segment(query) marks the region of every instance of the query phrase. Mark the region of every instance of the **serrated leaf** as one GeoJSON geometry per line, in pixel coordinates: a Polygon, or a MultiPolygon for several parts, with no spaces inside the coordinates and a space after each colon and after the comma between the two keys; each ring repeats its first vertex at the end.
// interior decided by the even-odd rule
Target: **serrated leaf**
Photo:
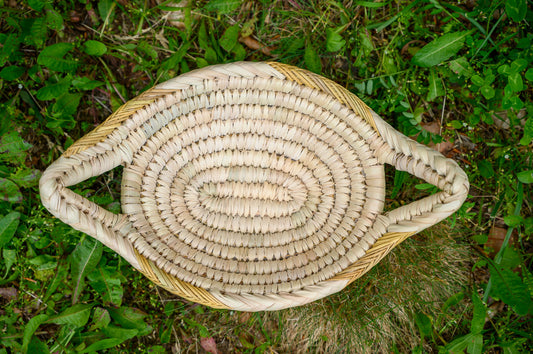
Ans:
{"type": "Polygon", "coordinates": [[[23,75],[26,70],[26,69],[15,65],[11,65],[11,66],[4,67],[0,72],[0,78],[1,78],[7,81],[12,81],[17,79],[21,76],[23,75]]]}
{"type": "Polygon", "coordinates": [[[43,9],[46,2],[42,0],[28,0],[28,4],[30,7],[31,8],[36,11],[39,12],[43,9]]]}
{"type": "Polygon", "coordinates": [[[69,43],[58,43],[49,46],[43,49],[39,55],[37,59],[38,64],[43,65],[52,70],[60,72],[71,72],[76,70],[80,62],[70,59],[64,59],[65,55],[73,49],[73,45],[69,43]]]}
{"type": "Polygon", "coordinates": [[[508,76],[508,82],[511,89],[515,92],[519,92],[523,90],[523,82],[521,74],[519,72],[515,72],[508,76]]]}
{"type": "Polygon", "coordinates": [[[107,52],[107,47],[104,43],[94,40],[87,40],[83,45],[83,49],[86,54],[96,56],[101,56],[107,52]]]}
{"type": "Polygon", "coordinates": [[[5,40],[2,47],[0,49],[0,66],[3,66],[9,58],[18,48],[20,44],[20,40],[16,34],[9,34],[5,40]]]}
{"type": "Polygon", "coordinates": [[[312,45],[308,44],[305,49],[304,58],[305,64],[307,68],[311,71],[315,73],[320,74],[322,70],[322,64],[320,58],[317,53],[315,49],[312,45]]]}
{"type": "Polygon", "coordinates": [[[519,22],[525,19],[527,12],[527,0],[506,0],[505,3],[505,9],[507,14],[513,21],[518,22],[519,22]]]}
{"type": "Polygon", "coordinates": [[[0,249],[9,243],[14,235],[18,227],[21,214],[14,211],[9,213],[0,219],[0,249]]]}
{"type": "Polygon", "coordinates": [[[242,0],[211,0],[205,5],[205,9],[208,11],[212,11],[217,13],[220,15],[228,14],[236,10],[241,6],[242,0]]]}
{"type": "Polygon", "coordinates": [[[85,285],[85,279],[86,275],[93,271],[98,263],[102,255],[103,247],[101,243],[91,238],[84,237],[77,246],[69,258],[73,280],[74,280],[74,287],[72,297],[73,305],[77,302],[79,296],[85,285]]]}
{"type": "Polygon", "coordinates": [[[22,352],[27,352],[27,349],[31,339],[33,335],[40,325],[48,319],[48,316],[45,314],[41,314],[31,318],[26,325],[24,329],[23,336],[22,352]]]}
{"type": "Polygon", "coordinates": [[[43,45],[46,38],[48,29],[46,25],[46,21],[45,18],[36,18],[33,22],[31,29],[31,38],[36,46],[40,47],[43,45]]]}
{"type": "Polygon", "coordinates": [[[440,37],[431,42],[418,51],[412,58],[413,63],[422,67],[430,67],[439,64],[455,55],[463,46],[465,39],[471,32],[469,31],[464,31],[460,32],[456,32],[447,34],[440,37]]]}
{"type": "Polygon", "coordinates": [[[116,338],[108,338],[94,343],[89,346],[81,351],[79,354],[100,352],[106,349],[113,348],[117,346],[123,342],[123,340],[116,338]]]}
{"type": "Polygon", "coordinates": [[[237,43],[240,29],[238,25],[234,25],[232,26],[227,28],[222,36],[219,40],[219,43],[222,48],[228,52],[230,52],[234,48],[237,43]]]}
{"type": "Polygon", "coordinates": [[[37,91],[36,96],[38,99],[43,101],[50,100],[57,98],[67,93],[70,87],[71,81],[70,77],[67,76],[56,83],[46,85],[37,91]]]}
{"type": "Polygon", "coordinates": [[[23,198],[22,194],[20,191],[18,186],[12,181],[8,179],[0,177],[0,202],[1,200],[13,203],[18,203],[22,202],[23,198]]]}
{"type": "Polygon", "coordinates": [[[513,309],[518,315],[523,316],[527,315],[532,305],[532,300],[527,285],[523,282],[521,277],[516,273],[509,269],[503,268],[496,270],[493,267],[489,266],[491,275],[491,279],[493,279],[493,284],[491,296],[502,301],[513,308],[513,309]]]}
{"type": "Polygon", "coordinates": [[[528,170],[530,171],[523,171],[518,173],[517,176],[519,181],[523,183],[528,184],[533,183],[533,170],[528,170]]]}
{"type": "Polygon", "coordinates": [[[22,164],[27,157],[26,151],[32,147],[32,145],[24,141],[16,131],[12,130],[5,134],[0,137],[0,161],[5,161],[16,162],[22,164]]]}
{"type": "Polygon", "coordinates": [[[64,325],[71,325],[77,328],[84,326],[88,322],[91,312],[93,305],[89,304],[77,304],[69,308],[68,308],[58,315],[48,319],[47,321],[55,324],[64,325]]]}
{"type": "Polygon", "coordinates": [[[472,296],[473,304],[474,305],[473,316],[471,323],[471,327],[470,332],[474,334],[478,334],[482,331],[485,324],[485,320],[487,309],[485,305],[475,291],[472,296]]]}
{"type": "Polygon", "coordinates": [[[63,19],[61,15],[53,9],[49,9],[47,10],[46,11],[46,23],[47,27],[51,29],[56,31],[60,31],[64,29],[63,19]]]}
{"type": "Polygon", "coordinates": [[[345,27],[343,26],[340,27],[335,29],[329,28],[326,29],[326,47],[327,51],[331,52],[335,52],[340,50],[345,46],[346,42],[340,34],[340,31],[345,27]]]}

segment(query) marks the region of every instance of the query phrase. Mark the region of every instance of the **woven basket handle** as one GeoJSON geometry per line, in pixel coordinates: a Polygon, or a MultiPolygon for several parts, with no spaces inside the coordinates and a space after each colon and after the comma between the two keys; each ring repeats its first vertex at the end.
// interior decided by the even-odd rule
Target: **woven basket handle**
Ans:
{"type": "Polygon", "coordinates": [[[414,234],[441,221],[452,214],[460,208],[467,196],[469,188],[468,177],[455,161],[445,157],[440,153],[405,136],[394,129],[374,113],[374,117],[377,129],[380,134],[390,147],[383,150],[380,157],[383,162],[393,165],[399,170],[408,172],[439,188],[442,191],[391,211],[386,214],[389,222],[387,233],[399,233],[414,234]]]}
{"type": "Polygon", "coordinates": [[[131,225],[126,215],[120,214],[114,214],[67,188],[83,181],[111,170],[121,164],[120,154],[107,153],[103,151],[93,152],[92,154],[84,153],[69,156],[68,151],[45,170],[40,180],[40,191],[42,204],[56,217],[78,230],[90,235],[121,255],[137,269],[139,266],[132,247],[126,236],[131,231],[131,225]]]}

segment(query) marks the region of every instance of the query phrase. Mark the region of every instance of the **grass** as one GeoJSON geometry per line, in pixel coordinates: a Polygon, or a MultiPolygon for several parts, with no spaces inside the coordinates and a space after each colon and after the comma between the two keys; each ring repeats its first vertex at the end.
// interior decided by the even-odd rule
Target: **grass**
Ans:
{"type": "MultiPolygon", "coordinates": [[[[533,94],[532,5],[527,0],[452,2],[424,1],[265,1],[189,1],[176,8],[171,1],[58,0],[27,0],[19,2],[0,1],[0,156],[0,353],[17,352],[258,352],[509,352],[532,351],[533,276],[531,270],[533,222],[533,152],[533,94]],[[401,244],[369,273],[339,293],[306,306],[270,313],[244,313],[211,309],[185,301],[153,285],[115,254],[51,216],[40,204],[37,185],[41,172],[77,139],[93,129],[124,102],[157,83],[196,68],[236,60],[274,60],[302,67],[329,77],[356,94],[394,127],[456,160],[467,171],[471,184],[470,198],[456,215],[401,244]]],[[[76,186],[75,191],[114,212],[120,212],[120,168],[76,186]]],[[[387,209],[392,209],[435,191],[406,174],[387,169],[387,209]]]]}

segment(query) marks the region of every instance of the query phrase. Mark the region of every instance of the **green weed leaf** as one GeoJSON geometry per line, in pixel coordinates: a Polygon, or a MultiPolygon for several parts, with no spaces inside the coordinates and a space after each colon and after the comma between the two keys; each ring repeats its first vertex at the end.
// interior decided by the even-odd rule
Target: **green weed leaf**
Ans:
{"type": "Polygon", "coordinates": [[[523,219],[522,218],[520,215],[508,215],[504,217],[504,221],[506,225],[507,225],[510,227],[518,227],[521,223],[523,219]]]}
{"type": "Polygon", "coordinates": [[[54,99],[59,97],[65,94],[69,90],[71,83],[71,79],[69,75],[56,83],[48,84],[37,91],[36,96],[39,100],[45,101],[54,99]]]}
{"type": "Polygon", "coordinates": [[[43,9],[46,3],[46,1],[40,0],[28,0],[28,4],[30,7],[31,8],[36,11],[39,12],[43,9]]]}
{"type": "Polygon", "coordinates": [[[442,81],[434,69],[430,69],[429,82],[429,87],[427,100],[431,102],[432,101],[436,98],[440,96],[444,95],[444,88],[442,82],[442,81]]]}
{"type": "Polygon", "coordinates": [[[340,31],[345,28],[342,26],[335,29],[327,28],[326,31],[326,47],[327,51],[331,52],[335,52],[340,50],[345,46],[346,42],[340,34],[340,31]]]}
{"type": "Polygon", "coordinates": [[[530,171],[523,171],[518,173],[517,176],[519,181],[523,183],[528,184],[533,183],[533,170],[528,170],[530,171]]]}
{"type": "Polygon", "coordinates": [[[121,307],[117,309],[113,308],[108,309],[111,316],[116,323],[127,329],[137,329],[140,336],[145,335],[151,332],[152,328],[144,322],[144,318],[148,315],[138,309],[129,307],[121,307]]]}
{"type": "Polygon", "coordinates": [[[102,255],[103,247],[101,243],[91,238],[84,237],[76,247],[69,259],[71,265],[72,275],[74,282],[74,288],[72,296],[72,301],[74,305],[77,301],[79,296],[85,285],[85,279],[86,275],[93,271],[98,263],[102,255]]]}
{"type": "Polygon", "coordinates": [[[485,305],[475,291],[472,296],[473,303],[474,307],[473,316],[471,323],[471,327],[470,331],[474,334],[478,334],[482,331],[485,324],[485,320],[487,309],[485,305]]]}
{"type": "Polygon", "coordinates": [[[3,217],[0,221],[0,249],[7,245],[11,240],[15,233],[18,227],[21,214],[13,211],[3,217]]]}
{"type": "Polygon", "coordinates": [[[6,178],[0,177],[0,202],[1,200],[13,203],[18,203],[22,202],[23,198],[22,194],[20,191],[18,186],[12,181],[6,178]]]}
{"type": "Polygon", "coordinates": [[[501,268],[497,270],[491,267],[490,266],[491,277],[493,281],[491,296],[502,301],[513,308],[513,309],[518,315],[523,316],[527,315],[532,305],[532,299],[527,286],[518,274],[509,269],[501,268]]]}
{"type": "Polygon", "coordinates": [[[109,337],[113,338],[117,338],[122,340],[124,341],[131,338],[135,337],[138,333],[138,329],[128,329],[115,326],[111,325],[108,326],[103,328],[102,331],[104,333],[109,337]]]}
{"type": "Polygon", "coordinates": [[[491,86],[485,85],[480,88],[480,91],[484,97],[488,100],[493,98],[495,95],[495,91],[491,86]]]}
{"type": "Polygon", "coordinates": [[[464,77],[469,78],[471,77],[474,71],[472,67],[470,65],[468,61],[469,60],[464,57],[460,57],[460,58],[454,60],[449,63],[450,69],[455,73],[459,75],[464,77]]]}
{"type": "Polygon", "coordinates": [[[111,304],[118,307],[122,304],[123,290],[120,279],[117,275],[102,267],[98,267],[96,270],[88,275],[88,279],[90,280],[90,286],[101,295],[105,303],[111,304]]]}
{"type": "Polygon", "coordinates": [[[47,27],[51,29],[56,31],[60,31],[64,29],[64,25],[62,16],[59,13],[52,9],[48,9],[46,12],[46,23],[47,27]]]}
{"type": "Polygon", "coordinates": [[[420,332],[422,343],[425,337],[431,338],[432,336],[433,329],[432,328],[432,323],[430,317],[423,313],[420,312],[415,315],[415,321],[418,328],[420,332]]]}
{"type": "Polygon", "coordinates": [[[33,41],[33,42],[36,46],[40,47],[43,45],[46,38],[48,29],[46,25],[46,19],[44,18],[36,18],[33,22],[31,29],[31,37],[33,41]]]}
{"type": "Polygon", "coordinates": [[[226,29],[219,41],[220,46],[225,50],[230,53],[237,43],[240,29],[238,25],[234,25],[226,29]]]}
{"type": "Polygon", "coordinates": [[[426,45],[415,54],[412,59],[413,63],[422,67],[430,67],[439,64],[455,55],[463,46],[465,39],[471,32],[469,31],[463,31],[461,32],[449,33],[438,38],[426,45]]]}
{"type": "Polygon", "coordinates": [[[116,338],[107,338],[92,344],[80,352],[80,354],[87,353],[91,353],[100,352],[106,349],[113,348],[117,346],[123,342],[123,340],[116,338]]]}
{"type": "Polygon", "coordinates": [[[475,333],[477,334],[472,335],[469,341],[467,348],[467,352],[470,354],[480,354],[482,353],[483,343],[483,335],[479,333],[475,333]]]}
{"type": "Polygon", "coordinates": [[[309,44],[307,44],[305,49],[304,58],[305,64],[307,68],[311,71],[315,73],[320,74],[322,70],[322,64],[320,58],[317,53],[314,47],[309,44]]]}
{"type": "Polygon", "coordinates": [[[38,64],[42,65],[54,71],[63,72],[72,72],[76,70],[79,64],[77,61],[70,59],[64,59],[65,55],[73,49],[73,45],[69,43],[58,43],[49,46],[43,49],[39,55],[37,59],[38,64]]]}
{"type": "Polygon", "coordinates": [[[58,315],[51,318],[46,321],[49,322],[61,325],[71,325],[77,328],[84,326],[88,322],[91,312],[93,305],[89,304],[77,304],[69,308],[68,308],[58,315]]]}
{"type": "Polygon", "coordinates": [[[467,348],[469,344],[473,339],[475,335],[470,333],[468,334],[460,337],[447,344],[445,348],[446,349],[445,353],[460,353],[465,349],[467,348]]]}
{"type": "Polygon", "coordinates": [[[102,81],[92,80],[87,77],[74,77],[71,82],[72,86],[76,88],[77,89],[87,91],[92,90],[105,84],[102,81]]]}
{"type": "Polygon", "coordinates": [[[205,6],[206,11],[211,11],[215,12],[220,15],[228,14],[232,12],[233,12],[239,8],[242,2],[242,0],[210,0],[205,6]]]}
{"type": "Polygon", "coordinates": [[[12,54],[16,52],[20,44],[20,41],[17,35],[13,34],[9,34],[5,40],[2,47],[0,49],[0,66],[3,66],[10,57],[12,54]]]}
{"type": "Polygon", "coordinates": [[[521,74],[518,72],[513,72],[508,78],[508,82],[511,89],[515,92],[519,92],[523,90],[523,82],[521,74]]]}
{"type": "Polygon", "coordinates": [[[20,164],[24,163],[27,155],[26,151],[33,146],[32,145],[24,141],[16,131],[11,130],[11,131],[5,134],[0,137],[0,161],[8,161],[12,163],[14,162],[20,164]]]}
{"type": "Polygon", "coordinates": [[[59,97],[56,101],[52,107],[52,111],[58,114],[63,117],[68,117],[72,115],[77,112],[78,105],[83,94],[79,93],[73,94],[65,93],[59,97]]]}
{"type": "Polygon", "coordinates": [[[48,316],[45,314],[41,314],[31,318],[26,325],[24,329],[23,336],[22,352],[27,352],[27,349],[31,339],[33,335],[40,325],[48,319],[48,316]]]}
{"type": "Polygon", "coordinates": [[[109,312],[105,309],[100,307],[96,307],[94,311],[92,324],[89,330],[93,332],[94,331],[105,327],[110,323],[111,319],[109,312]]]}
{"type": "Polygon", "coordinates": [[[513,21],[518,22],[519,22],[525,19],[527,12],[527,0],[506,0],[505,3],[505,9],[507,14],[513,21]]]}
{"type": "Polygon", "coordinates": [[[525,78],[530,81],[533,81],[533,68],[529,68],[526,72],[525,74],[525,78]]]}
{"type": "Polygon", "coordinates": [[[487,160],[479,160],[477,163],[478,168],[481,175],[485,178],[489,178],[493,177],[495,173],[491,163],[487,160]]]}
{"type": "Polygon", "coordinates": [[[104,43],[94,40],[87,40],[83,45],[83,49],[86,54],[94,56],[101,56],[107,52],[107,47],[104,43]]]}
{"type": "Polygon", "coordinates": [[[17,253],[16,250],[8,249],[3,248],[5,249],[2,249],[2,255],[6,269],[5,273],[3,277],[4,278],[10,273],[12,265],[16,262],[17,253]]]}
{"type": "Polygon", "coordinates": [[[17,79],[21,76],[23,75],[26,70],[26,69],[15,65],[11,65],[11,66],[4,67],[0,72],[0,78],[1,78],[7,81],[12,81],[17,79]]]}
{"type": "Polygon", "coordinates": [[[107,24],[113,22],[113,20],[115,16],[115,10],[116,4],[114,0],[100,0],[98,3],[98,11],[101,19],[107,24]]]}

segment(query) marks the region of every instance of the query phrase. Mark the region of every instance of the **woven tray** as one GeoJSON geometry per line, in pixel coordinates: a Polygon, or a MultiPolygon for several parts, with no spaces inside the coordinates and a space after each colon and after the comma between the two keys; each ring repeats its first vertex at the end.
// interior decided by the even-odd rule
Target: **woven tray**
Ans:
{"type": "Polygon", "coordinates": [[[466,198],[469,185],[466,175],[455,162],[397,132],[353,94],[329,80],[304,70],[283,64],[240,62],[199,69],[158,85],[123,105],[101,125],[74,144],[44,172],[40,182],[41,201],[51,213],[75,228],[92,236],[118,253],[155,283],[187,299],[213,307],[248,311],[275,310],[304,304],[337,292],[369,270],[397,245],[408,237],[442,220],[457,210],[466,198]],[[441,192],[383,214],[385,190],[384,162],[410,173],[440,188],[441,192]],[[122,214],[114,214],[72,192],[68,187],[119,166],[124,166],[121,194],[122,214]]]}

